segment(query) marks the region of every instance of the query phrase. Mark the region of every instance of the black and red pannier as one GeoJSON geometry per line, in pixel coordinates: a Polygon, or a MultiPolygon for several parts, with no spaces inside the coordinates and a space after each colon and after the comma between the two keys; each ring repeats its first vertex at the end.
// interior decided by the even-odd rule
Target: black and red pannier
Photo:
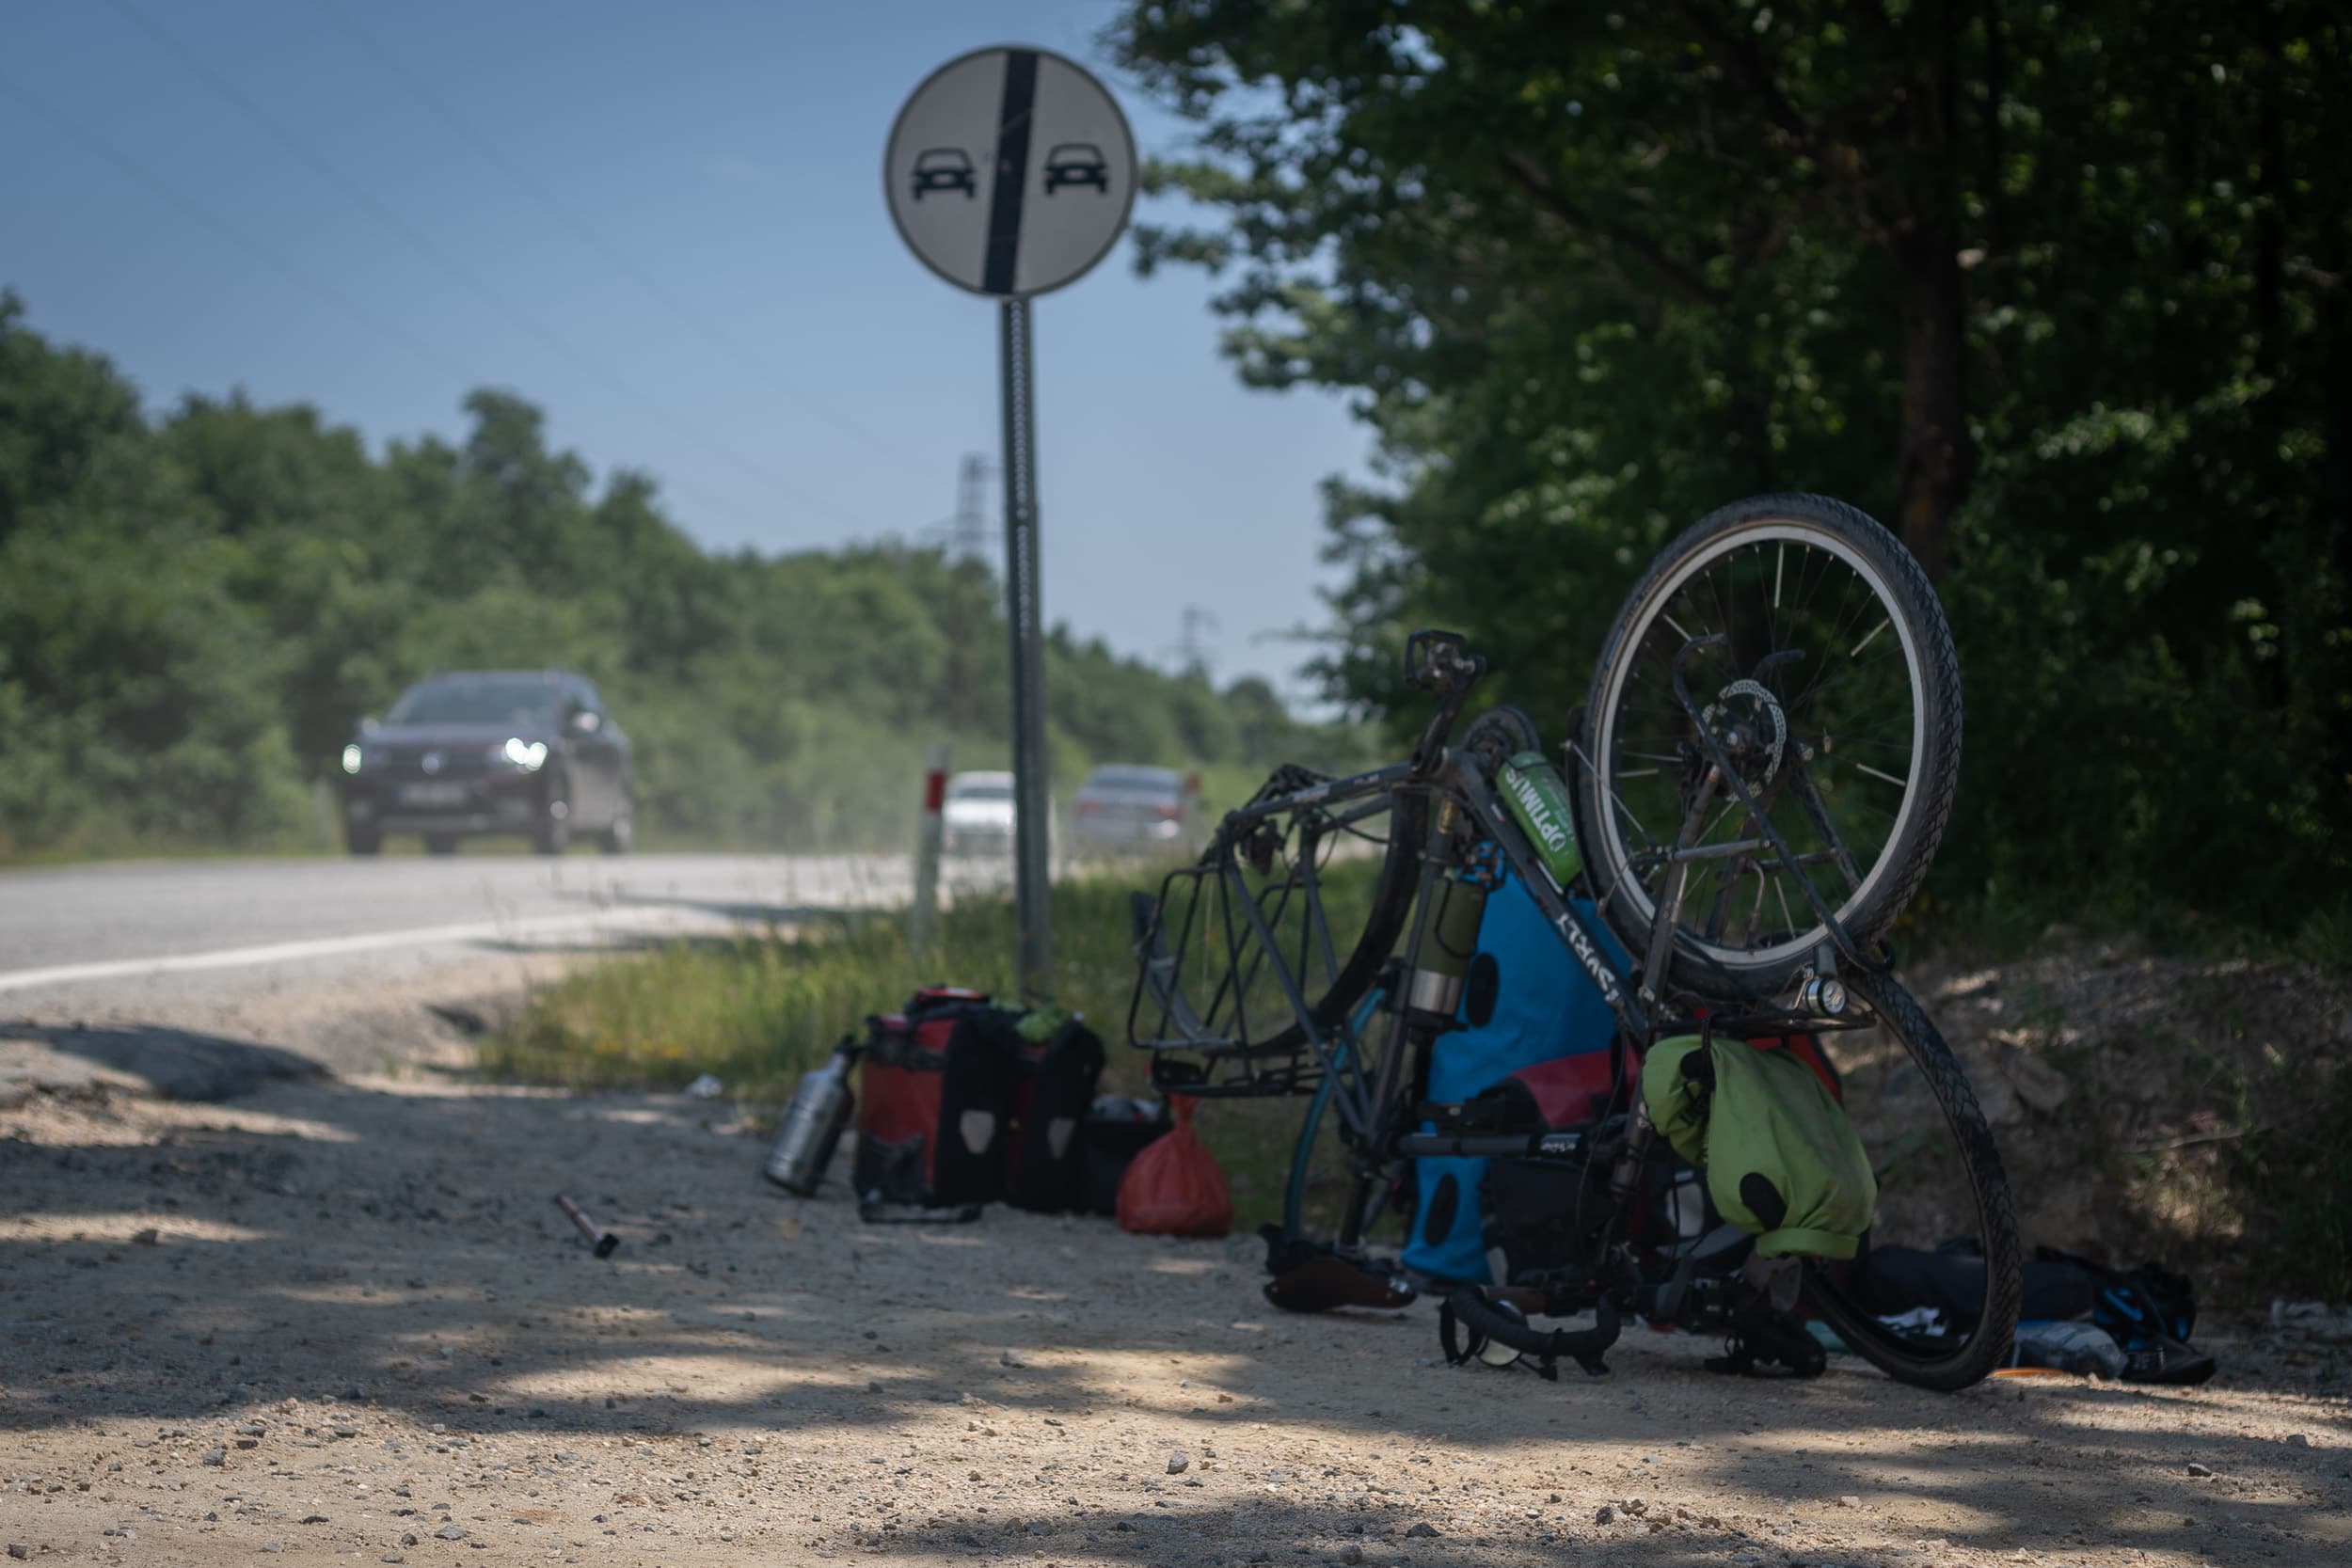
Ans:
{"type": "MultiPolygon", "coordinates": [[[[965,1016],[990,1009],[985,993],[961,988],[931,987],[917,991],[900,1013],[870,1016],[861,1063],[861,1087],[851,1182],[859,1199],[928,1206],[941,1201],[968,1201],[938,1197],[940,1138],[951,1039],[965,1016]]],[[[956,1162],[951,1159],[949,1176],[957,1176],[956,1162]]]]}
{"type": "Polygon", "coordinates": [[[1100,1040],[1077,1020],[1066,1020],[1041,1039],[1027,1038],[1023,1011],[993,1005],[984,993],[963,988],[931,987],[916,992],[902,1013],[870,1018],[852,1176],[860,1202],[929,1208],[975,1205],[1006,1198],[1024,1208],[1058,1212],[1078,1206],[1084,1166],[1079,1136],[1104,1059],[1100,1040]]]}
{"type": "Polygon", "coordinates": [[[1038,1029],[1018,1030],[1012,1130],[1005,1166],[1005,1198],[1018,1208],[1043,1212],[1080,1211],[1086,1206],[1086,1135],[1095,1092],[1105,1061],[1102,1040],[1079,1020],[1066,1018],[1038,1039],[1038,1029]]]}

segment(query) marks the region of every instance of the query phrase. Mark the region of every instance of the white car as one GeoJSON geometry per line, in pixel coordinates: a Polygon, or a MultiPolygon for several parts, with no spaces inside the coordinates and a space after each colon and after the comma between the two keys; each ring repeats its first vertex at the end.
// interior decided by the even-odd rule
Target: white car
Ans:
{"type": "Polygon", "coordinates": [[[953,774],[947,783],[943,808],[943,847],[946,854],[960,856],[1010,856],[1015,839],[1014,776],[1008,771],[968,771],[953,774]]]}

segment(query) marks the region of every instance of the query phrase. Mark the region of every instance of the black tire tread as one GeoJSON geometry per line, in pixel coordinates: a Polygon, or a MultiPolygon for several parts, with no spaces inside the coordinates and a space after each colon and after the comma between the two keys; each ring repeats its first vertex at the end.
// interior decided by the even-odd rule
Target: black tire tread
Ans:
{"type": "Polygon", "coordinates": [[[1958,1391],[1983,1380],[2008,1357],[2022,1306],[2022,1250],[2010,1192],[1990,1128],[1959,1061],[1923,1009],[1889,976],[1856,974],[1848,981],[1899,1039],[1928,1083],[1954,1135],[1977,1204],[1984,1255],[1987,1297],[1978,1329],[1963,1347],[1944,1356],[1925,1359],[1903,1354],[1859,1307],[1844,1300],[1820,1271],[1808,1275],[1806,1299],[1857,1353],[1899,1381],[1937,1391],[1958,1391]]]}
{"type": "MultiPolygon", "coordinates": [[[[1612,668],[1624,654],[1632,618],[1659,582],[1700,548],[1750,523],[1790,518],[1818,524],[1844,536],[1881,569],[1919,641],[1929,726],[1922,764],[1927,768],[1908,847],[1889,847],[1902,857],[1847,926],[1856,942],[1867,944],[1884,932],[1916,895],[1940,844],[1957,790],[1963,725],[1963,691],[1955,643],[1947,619],[1927,574],[1893,533],[1862,511],[1834,498],[1793,491],[1758,496],[1726,505],[1692,525],[1661,551],[1623,602],[1601,648],[1585,705],[1584,736],[1597,735],[1612,668]]],[[[1725,969],[1765,990],[1784,985],[1804,959],[1797,957],[1776,966],[1743,966],[1719,958],[1709,962],[1676,943],[1671,978],[1696,990],[1720,989],[1725,969]]],[[[1585,768],[1574,799],[1584,831],[1606,822],[1608,808],[1596,770],[1585,768]]],[[[1615,895],[1601,901],[1603,915],[1632,952],[1645,950],[1649,933],[1615,895]]]]}

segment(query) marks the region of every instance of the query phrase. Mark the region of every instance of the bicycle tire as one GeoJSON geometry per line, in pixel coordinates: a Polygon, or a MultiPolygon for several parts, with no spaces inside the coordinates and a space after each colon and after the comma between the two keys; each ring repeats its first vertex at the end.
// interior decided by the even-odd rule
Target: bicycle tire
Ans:
{"type": "MultiPolygon", "coordinates": [[[[1394,794],[1389,838],[1366,925],[1332,983],[1308,1009],[1318,1035],[1328,1035],[1351,1016],[1359,1001],[1371,990],[1403,930],[1413,901],[1423,847],[1428,802],[1423,795],[1408,792],[1394,794]]],[[[1275,1053],[1306,1048],[1306,1030],[1295,1019],[1263,1041],[1250,1041],[1252,1053],[1275,1053]]]]}
{"type": "Polygon", "coordinates": [[[1984,1263],[1984,1296],[1975,1333],[1957,1349],[1926,1354],[1880,1323],[1861,1303],[1849,1296],[1827,1265],[1809,1264],[1804,1291],[1808,1302],[1855,1352],[1896,1380],[1937,1391],[1958,1391],[1984,1379],[2008,1357],[2022,1303],[2022,1251],[2010,1188],[1987,1121],[1959,1062],[1928,1016],[1898,983],[1884,975],[1856,974],[1848,983],[1873,1007],[1885,1030],[1896,1037],[1925,1079],[1953,1136],[1977,1210],[1984,1263]]]}
{"type": "MultiPolygon", "coordinates": [[[[1577,769],[1574,802],[1585,843],[1586,874],[1611,928],[1637,954],[1645,949],[1656,904],[1630,867],[1631,852],[1618,825],[1610,779],[1616,700],[1628,693],[1647,635],[1678,592],[1736,551],[1773,540],[1796,542],[1844,561],[1899,626],[1896,641],[1906,662],[1915,711],[1911,768],[1892,831],[1861,883],[1840,905],[1835,894],[1823,892],[1856,943],[1868,943],[1884,932],[1915,895],[1941,841],[1956,789],[1962,737],[1962,689],[1956,651],[1940,603],[1923,571],[1892,533],[1859,510],[1826,497],[1778,493],[1724,506],[1691,527],[1663,549],[1627,597],[1604,641],[1583,713],[1593,766],[1577,769]]],[[[1746,950],[1711,943],[1687,925],[1677,926],[1669,978],[1703,995],[1720,991],[1727,979],[1764,991],[1786,986],[1827,933],[1817,920],[1781,933],[1767,949],[1746,950]]]]}

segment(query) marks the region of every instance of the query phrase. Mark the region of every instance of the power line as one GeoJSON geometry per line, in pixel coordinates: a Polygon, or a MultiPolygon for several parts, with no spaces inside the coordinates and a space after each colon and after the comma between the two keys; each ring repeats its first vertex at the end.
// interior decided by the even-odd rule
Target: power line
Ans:
{"type": "Polygon", "coordinates": [[[179,39],[122,0],[114,0],[115,8],[146,33],[188,71],[208,86],[307,167],[466,287],[494,311],[548,345],[596,379],[640,404],[672,430],[740,467],[766,485],[806,509],[865,531],[870,524],[799,488],[687,420],[530,314],[310,147],[302,138],[190,51],[179,39]]]}
{"type": "Polygon", "coordinates": [[[467,119],[342,8],[321,0],[318,8],[453,133],[520,186],[573,235],[674,315],[683,321],[773,390],[857,439],[882,455],[914,467],[921,459],[844,415],[840,410],[789,380],[746,349],[739,337],[725,331],[628,256],[467,119]]]}
{"type": "MultiPolygon", "coordinates": [[[[0,73],[0,91],[10,95],[60,134],[113,167],[119,173],[173,205],[219,238],[262,261],[308,293],[370,330],[393,342],[460,385],[480,382],[483,372],[371,309],[360,299],[332,285],[281,251],[228,220],[182,187],[94,132],[20,82],[0,73]]],[[[700,485],[663,479],[663,488],[670,493],[700,491],[700,485]]],[[[715,514],[732,511],[731,505],[707,506],[715,514]]]]}
{"type": "Polygon", "coordinates": [[[66,113],[14,79],[0,73],[0,87],[73,141],[115,166],[117,170],[171,202],[220,237],[266,262],[299,286],[461,382],[473,380],[477,373],[317,276],[251,234],[238,229],[180,187],[69,117],[66,113]]]}

